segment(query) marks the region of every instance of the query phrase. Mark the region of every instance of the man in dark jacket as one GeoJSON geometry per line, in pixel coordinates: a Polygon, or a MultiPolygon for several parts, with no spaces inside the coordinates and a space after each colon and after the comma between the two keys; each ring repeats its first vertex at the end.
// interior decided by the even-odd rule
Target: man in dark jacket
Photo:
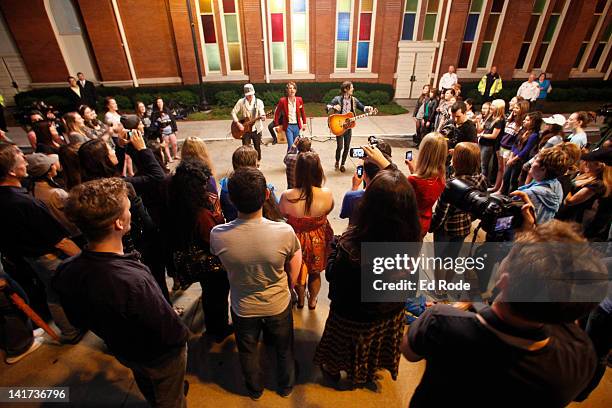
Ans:
{"type": "Polygon", "coordinates": [[[95,86],[92,82],[87,80],[82,72],[77,73],[78,80],[77,82],[80,89],[82,101],[92,109],[96,109],[96,105],[97,99],[95,86]]]}
{"type": "Polygon", "coordinates": [[[83,183],[73,189],[66,204],[66,214],[79,228],[88,240],[88,248],[79,255],[66,261],[58,268],[53,282],[67,313],[78,327],[87,328],[103,339],[120,362],[130,368],[142,393],[153,407],[185,407],[184,378],[186,366],[186,342],[190,332],[163,296],[159,287],[147,267],[141,263],[136,253],[124,254],[122,237],[130,231],[131,214],[126,183],[119,178],[105,178],[83,183]]]}

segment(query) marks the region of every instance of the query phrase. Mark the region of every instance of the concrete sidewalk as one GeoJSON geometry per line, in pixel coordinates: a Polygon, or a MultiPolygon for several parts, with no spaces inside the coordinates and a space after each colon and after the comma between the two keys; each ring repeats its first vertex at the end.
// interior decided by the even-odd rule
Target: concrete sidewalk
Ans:
{"type": "MultiPolygon", "coordinates": [[[[410,113],[392,116],[372,116],[361,119],[353,130],[353,136],[368,136],[372,135],[381,137],[405,139],[415,132],[415,124],[410,113]]],[[[188,121],[177,121],[178,130],[177,136],[180,141],[188,137],[195,136],[208,140],[227,140],[232,139],[230,128],[232,120],[188,121]]],[[[317,117],[308,119],[307,128],[305,134],[320,139],[334,136],[328,130],[326,117],[317,117]]],[[[20,147],[28,147],[29,143],[25,131],[20,127],[9,127],[7,135],[20,147]]],[[[264,129],[263,140],[272,138],[267,129],[264,129]]]]}

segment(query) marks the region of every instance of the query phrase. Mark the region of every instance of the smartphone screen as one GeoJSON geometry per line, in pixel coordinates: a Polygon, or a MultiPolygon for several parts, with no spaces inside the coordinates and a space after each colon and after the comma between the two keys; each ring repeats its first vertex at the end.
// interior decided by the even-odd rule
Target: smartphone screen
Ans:
{"type": "Polygon", "coordinates": [[[351,148],[350,151],[350,156],[353,158],[363,158],[365,155],[363,148],[351,148]]]}
{"type": "Polygon", "coordinates": [[[364,167],[362,165],[358,165],[360,166],[357,166],[356,172],[358,177],[363,177],[363,173],[364,167]]]}
{"type": "Polygon", "coordinates": [[[506,231],[510,229],[511,229],[513,218],[513,216],[508,216],[506,217],[501,217],[496,220],[496,224],[494,230],[497,232],[506,231]]]}
{"type": "Polygon", "coordinates": [[[407,151],[406,154],[406,160],[412,161],[413,159],[413,152],[411,151],[407,151]]]}

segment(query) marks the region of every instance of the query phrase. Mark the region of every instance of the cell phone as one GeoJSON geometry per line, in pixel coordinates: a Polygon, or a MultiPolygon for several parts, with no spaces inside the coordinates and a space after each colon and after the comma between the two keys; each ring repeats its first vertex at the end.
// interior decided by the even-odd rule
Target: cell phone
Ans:
{"type": "Polygon", "coordinates": [[[363,173],[364,169],[363,165],[358,165],[356,169],[356,173],[359,178],[361,178],[363,177],[363,173]]]}
{"type": "Polygon", "coordinates": [[[127,140],[131,140],[134,131],[132,130],[128,130],[127,133],[127,140]]]}
{"type": "Polygon", "coordinates": [[[413,160],[413,152],[411,151],[407,151],[406,154],[406,160],[411,161],[413,160]]]}
{"type": "Polygon", "coordinates": [[[362,158],[366,156],[365,152],[363,148],[350,148],[350,152],[349,150],[350,156],[352,158],[362,158]]]}

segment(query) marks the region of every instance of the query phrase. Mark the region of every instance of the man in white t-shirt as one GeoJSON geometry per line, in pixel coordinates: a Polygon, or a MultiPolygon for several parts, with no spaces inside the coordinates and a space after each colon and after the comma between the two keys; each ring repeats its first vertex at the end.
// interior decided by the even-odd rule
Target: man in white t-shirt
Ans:
{"type": "Polygon", "coordinates": [[[530,111],[533,110],[534,105],[539,95],[540,91],[538,82],[535,81],[536,78],[534,74],[530,74],[527,81],[523,82],[519,88],[517,92],[517,96],[521,96],[530,103],[530,111]]]}
{"type": "Polygon", "coordinates": [[[229,178],[228,187],[230,198],[238,211],[238,217],[229,223],[216,226],[210,233],[210,252],[219,257],[227,272],[230,285],[231,310],[240,362],[248,393],[253,400],[259,400],[264,388],[260,374],[257,348],[260,335],[263,330],[265,341],[270,340],[276,348],[279,395],[289,397],[295,383],[295,364],[293,346],[293,324],[290,289],[296,282],[302,261],[300,244],[291,226],[285,223],[271,221],[262,217],[262,207],[269,194],[263,174],[256,168],[245,167],[237,169],[229,178]]]}
{"type": "Polygon", "coordinates": [[[448,72],[443,75],[440,80],[439,87],[439,88],[442,93],[446,91],[444,90],[450,89],[456,84],[458,83],[458,78],[455,72],[455,67],[454,65],[450,65],[448,69],[448,72]]]}

